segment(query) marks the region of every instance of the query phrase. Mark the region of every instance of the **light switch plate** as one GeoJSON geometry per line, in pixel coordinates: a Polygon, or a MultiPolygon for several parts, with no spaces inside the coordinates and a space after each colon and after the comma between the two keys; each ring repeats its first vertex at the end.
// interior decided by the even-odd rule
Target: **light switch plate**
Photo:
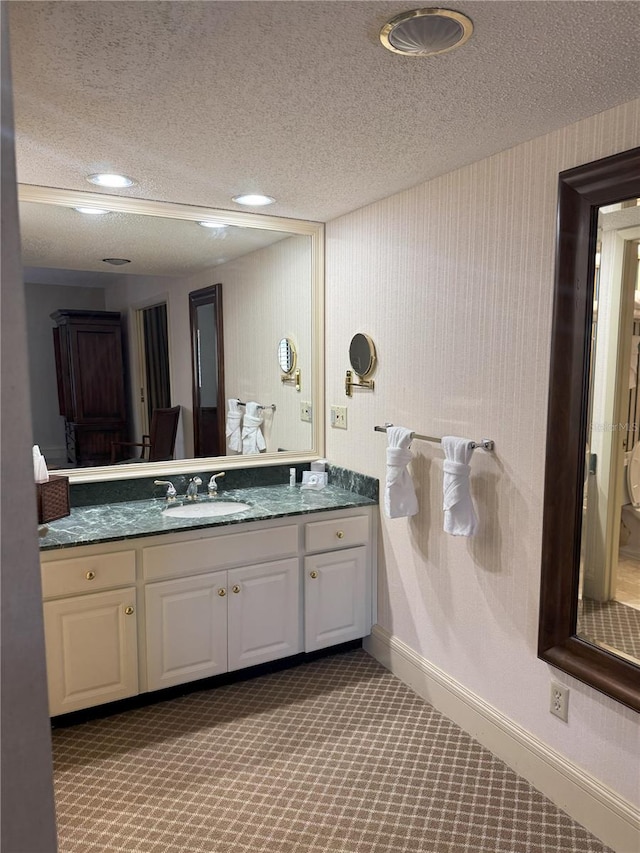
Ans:
{"type": "Polygon", "coordinates": [[[300,404],[300,420],[304,422],[312,422],[312,406],[311,402],[307,401],[302,401],[300,404]]]}
{"type": "Polygon", "coordinates": [[[343,429],[347,430],[347,406],[332,405],[331,408],[331,424],[332,428],[343,429]]]}

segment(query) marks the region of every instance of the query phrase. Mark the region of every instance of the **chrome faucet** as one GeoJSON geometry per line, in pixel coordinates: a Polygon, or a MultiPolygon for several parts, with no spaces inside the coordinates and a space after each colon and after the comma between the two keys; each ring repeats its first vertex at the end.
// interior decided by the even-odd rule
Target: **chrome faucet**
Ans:
{"type": "Polygon", "coordinates": [[[190,479],[186,492],[186,500],[191,501],[197,501],[198,497],[198,486],[202,484],[202,479],[198,476],[197,476],[190,479]]]}
{"type": "Polygon", "coordinates": [[[165,485],[168,487],[166,493],[166,498],[167,502],[172,502],[176,500],[177,492],[175,487],[171,481],[167,481],[155,480],[153,485],[165,485]]]}
{"type": "Polygon", "coordinates": [[[218,489],[218,485],[216,481],[219,478],[224,477],[226,472],[221,472],[212,476],[208,484],[208,494],[210,499],[216,497],[218,489]]]}

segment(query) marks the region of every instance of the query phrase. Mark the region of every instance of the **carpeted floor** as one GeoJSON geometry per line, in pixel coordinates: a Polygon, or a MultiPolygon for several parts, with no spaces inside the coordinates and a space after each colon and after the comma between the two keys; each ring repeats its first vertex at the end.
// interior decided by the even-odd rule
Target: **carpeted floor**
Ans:
{"type": "Polygon", "coordinates": [[[640,611],[614,600],[599,602],[584,597],[578,604],[578,615],[577,634],[592,643],[616,649],[640,661],[640,611]]]}
{"type": "Polygon", "coordinates": [[[60,852],[121,851],[127,853],[319,853],[559,853],[594,853],[609,850],[529,785],[380,666],[361,649],[252,680],[207,691],[54,732],[55,783],[60,852]]]}

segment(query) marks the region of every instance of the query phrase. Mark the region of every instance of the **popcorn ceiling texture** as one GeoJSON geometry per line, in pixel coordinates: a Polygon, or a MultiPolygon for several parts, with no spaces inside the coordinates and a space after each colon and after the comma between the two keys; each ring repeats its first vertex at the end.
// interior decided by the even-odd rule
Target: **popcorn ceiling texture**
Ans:
{"type": "Polygon", "coordinates": [[[136,177],[140,185],[114,194],[235,209],[230,197],[241,191],[262,191],[277,198],[268,213],[324,221],[638,96],[637,51],[637,2],[466,2],[476,30],[462,49],[430,59],[398,57],[379,44],[378,29],[390,18],[407,9],[407,1],[219,2],[13,2],[9,4],[16,113],[18,178],[21,182],[87,190],[86,173],[115,170],[136,177]]]}
{"type": "Polygon", "coordinates": [[[421,509],[413,519],[382,519],[379,555],[379,620],[381,626],[534,735],[635,804],[639,799],[637,714],[536,659],[548,383],[558,171],[640,145],[640,99],[446,175],[327,224],[327,405],[348,403],[348,431],[328,430],[327,455],[332,462],[384,479],[386,438],[372,429],[387,420],[427,435],[451,434],[496,440],[495,455],[476,450],[472,460],[472,490],[482,527],[475,539],[453,538],[442,531],[442,449],[436,444],[414,441],[411,469],[421,509]],[[350,338],[359,330],[373,336],[379,360],[373,393],[360,391],[347,401],[343,386],[350,338]],[[549,679],[558,678],[572,690],[569,724],[562,723],[548,713],[549,679]]]}

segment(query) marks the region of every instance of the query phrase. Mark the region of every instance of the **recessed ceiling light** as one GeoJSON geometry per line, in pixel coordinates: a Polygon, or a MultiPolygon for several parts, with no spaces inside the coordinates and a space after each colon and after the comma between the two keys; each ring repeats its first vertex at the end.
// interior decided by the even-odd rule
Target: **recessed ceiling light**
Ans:
{"type": "Polygon", "coordinates": [[[223,230],[227,228],[227,224],[210,221],[199,221],[198,224],[202,226],[207,228],[219,230],[223,230]]]}
{"type": "Polygon", "coordinates": [[[262,206],[271,204],[275,202],[274,198],[265,195],[257,194],[246,194],[233,197],[233,201],[239,204],[250,206],[262,206]]]}
{"type": "Polygon", "coordinates": [[[124,175],[109,173],[99,173],[87,176],[87,180],[92,183],[101,186],[116,188],[120,188],[132,186],[135,182],[132,178],[124,175]]]}
{"type": "Polygon", "coordinates": [[[78,212],[83,214],[94,215],[101,215],[109,213],[110,211],[106,209],[97,208],[89,207],[84,207],[79,207],[73,208],[78,212]]]}
{"type": "Polygon", "coordinates": [[[126,264],[131,263],[131,260],[123,258],[103,258],[103,262],[113,265],[122,265],[126,264]]]}
{"type": "Polygon", "coordinates": [[[393,52],[408,56],[430,56],[446,52],[462,45],[471,37],[473,30],[473,23],[467,16],[453,10],[437,8],[424,8],[403,13],[390,20],[380,31],[380,39],[384,47],[393,52]]]}

